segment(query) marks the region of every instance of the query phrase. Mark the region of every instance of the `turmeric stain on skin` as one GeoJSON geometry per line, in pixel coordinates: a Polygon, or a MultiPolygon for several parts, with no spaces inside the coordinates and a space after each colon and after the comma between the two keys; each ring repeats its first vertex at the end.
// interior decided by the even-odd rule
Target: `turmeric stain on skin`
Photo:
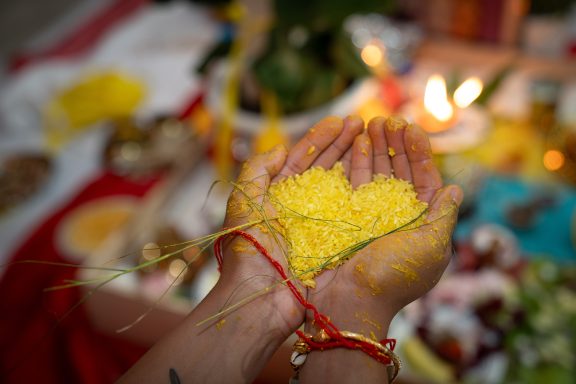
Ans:
{"type": "Polygon", "coordinates": [[[394,157],[396,154],[396,153],[394,149],[395,148],[389,147],[388,148],[388,154],[390,157],[394,157]]]}
{"type": "Polygon", "coordinates": [[[228,214],[232,217],[245,217],[249,215],[251,213],[252,209],[249,204],[247,204],[245,200],[237,201],[232,201],[236,199],[232,199],[228,204],[228,214]]]}
{"type": "Polygon", "coordinates": [[[398,264],[394,264],[390,265],[390,267],[397,271],[402,273],[405,277],[408,282],[415,282],[419,280],[420,278],[417,272],[409,267],[403,264],[397,263],[398,264]]]}
{"type": "Polygon", "coordinates": [[[253,248],[249,247],[247,247],[241,251],[237,251],[234,247],[233,250],[237,253],[241,254],[244,256],[258,256],[259,254],[257,250],[253,248]]]}
{"type": "Polygon", "coordinates": [[[386,122],[387,128],[387,129],[392,132],[397,131],[406,127],[407,126],[407,122],[405,120],[398,118],[393,117],[389,117],[386,122]]]}
{"type": "Polygon", "coordinates": [[[307,155],[311,155],[316,151],[316,147],[313,145],[309,147],[307,151],[307,155]]]}
{"type": "Polygon", "coordinates": [[[249,161],[247,161],[243,163],[242,164],[240,172],[240,175],[243,175],[245,180],[249,178],[250,175],[254,175],[255,173],[254,169],[251,165],[249,161]]]}
{"type": "Polygon", "coordinates": [[[281,236],[284,236],[284,229],[276,220],[272,220],[265,223],[257,224],[256,227],[260,232],[264,234],[268,234],[272,232],[281,236]]]}
{"type": "Polygon", "coordinates": [[[250,251],[251,249],[244,240],[237,240],[239,241],[232,246],[232,250],[237,253],[244,253],[250,251]]]}
{"type": "Polygon", "coordinates": [[[419,267],[421,266],[425,263],[421,260],[415,259],[414,258],[406,257],[404,260],[408,263],[414,265],[412,266],[419,267]]]}
{"type": "Polygon", "coordinates": [[[380,331],[382,330],[382,326],[377,322],[371,319],[368,313],[366,312],[362,312],[360,313],[356,313],[355,316],[356,318],[380,331]]]}
{"type": "Polygon", "coordinates": [[[431,151],[429,147],[427,147],[425,142],[419,141],[417,141],[413,143],[410,148],[412,152],[420,152],[424,155],[428,155],[431,154],[431,151]]]}
{"type": "Polygon", "coordinates": [[[221,330],[225,324],[226,323],[226,319],[223,319],[221,320],[216,323],[216,328],[217,330],[221,330]]]}
{"type": "MultiPolygon", "coordinates": [[[[382,294],[385,291],[379,286],[378,282],[375,278],[365,271],[365,267],[363,263],[358,263],[355,267],[355,277],[359,285],[367,286],[371,295],[374,296],[382,294]]],[[[361,298],[363,296],[357,295],[361,298]]]]}
{"type": "Polygon", "coordinates": [[[375,278],[371,277],[367,278],[368,286],[369,286],[371,290],[371,295],[374,296],[380,295],[384,293],[384,290],[379,285],[375,278]]]}
{"type": "Polygon", "coordinates": [[[249,198],[252,200],[256,198],[257,197],[262,196],[266,193],[265,192],[261,186],[253,181],[248,182],[242,184],[244,185],[241,185],[241,189],[245,196],[245,198],[249,198]]]}
{"type": "MultiPolygon", "coordinates": [[[[341,132],[343,127],[343,123],[341,118],[334,116],[330,116],[325,118],[314,126],[306,136],[310,138],[314,137],[318,139],[322,140],[326,138],[330,138],[337,137],[341,132]]],[[[314,142],[316,140],[311,140],[314,142]]]]}
{"type": "Polygon", "coordinates": [[[266,234],[270,233],[269,229],[266,225],[262,224],[257,224],[256,227],[261,233],[266,234]]]}

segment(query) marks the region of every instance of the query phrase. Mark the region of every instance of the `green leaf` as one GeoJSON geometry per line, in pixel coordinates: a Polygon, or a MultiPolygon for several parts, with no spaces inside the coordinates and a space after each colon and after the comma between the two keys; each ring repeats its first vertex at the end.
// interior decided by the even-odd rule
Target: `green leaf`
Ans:
{"type": "Polygon", "coordinates": [[[283,111],[288,111],[297,108],[299,97],[303,94],[306,84],[310,77],[310,72],[313,66],[309,58],[301,54],[295,49],[288,46],[284,46],[269,53],[256,62],[254,66],[254,72],[259,85],[263,88],[277,95],[279,103],[283,111]]]}
{"type": "Polygon", "coordinates": [[[342,31],[337,36],[337,37],[334,41],[331,52],[334,63],[339,72],[351,79],[363,77],[370,75],[370,71],[363,61],[361,59],[357,50],[352,43],[350,37],[342,31]]]}
{"type": "Polygon", "coordinates": [[[325,68],[327,69],[318,71],[316,76],[308,84],[306,91],[303,95],[302,100],[302,108],[313,108],[326,103],[342,92],[343,88],[345,87],[345,83],[343,79],[336,71],[325,68]]]}
{"type": "Polygon", "coordinates": [[[484,106],[486,105],[494,93],[500,86],[506,77],[510,74],[514,67],[510,65],[505,67],[496,74],[493,78],[484,88],[480,95],[475,101],[476,104],[484,106]]]}
{"type": "Polygon", "coordinates": [[[297,25],[307,26],[311,31],[324,32],[330,30],[339,30],[346,17],[352,14],[359,13],[390,13],[394,8],[395,2],[391,0],[275,0],[274,5],[277,26],[281,29],[288,30],[297,25]]]}
{"type": "Polygon", "coordinates": [[[574,372],[563,367],[555,365],[547,365],[545,366],[537,366],[533,368],[529,368],[519,369],[518,379],[523,383],[528,384],[555,383],[553,384],[572,384],[574,381],[574,372]]]}

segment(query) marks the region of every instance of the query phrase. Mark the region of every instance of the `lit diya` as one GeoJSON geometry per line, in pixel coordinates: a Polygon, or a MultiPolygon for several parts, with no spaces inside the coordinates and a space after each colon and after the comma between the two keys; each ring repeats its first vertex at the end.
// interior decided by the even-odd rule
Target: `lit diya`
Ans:
{"type": "Polygon", "coordinates": [[[452,98],[448,97],[446,83],[442,75],[434,74],[428,79],[425,90],[423,100],[419,102],[409,103],[403,112],[412,121],[420,126],[429,133],[432,150],[436,153],[448,153],[466,150],[480,143],[484,137],[489,125],[488,116],[484,110],[472,104],[482,92],[483,84],[477,77],[471,77],[464,81],[456,90],[452,98]]]}

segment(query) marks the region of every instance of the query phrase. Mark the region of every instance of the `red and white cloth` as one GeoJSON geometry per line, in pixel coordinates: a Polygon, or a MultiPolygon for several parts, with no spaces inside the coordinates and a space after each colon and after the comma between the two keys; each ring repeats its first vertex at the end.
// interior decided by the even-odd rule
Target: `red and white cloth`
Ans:
{"type": "Polygon", "coordinates": [[[77,268],[39,264],[17,263],[26,260],[34,260],[57,263],[69,263],[58,247],[57,234],[60,226],[68,214],[84,204],[108,196],[122,196],[141,197],[155,184],[153,179],[142,182],[134,182],[109,173],[105,173],[98,176],[84,187],[75,197],[37,227],[11,257],[9,266],[4,273],[0,283],[0,377],[3,383],[111,383],[123,373],[145,352],[146,348],[97,332],[91,324],[83,307],[79,306],[60,322],[60,318],[81,300],[82,294],[78,287],[50,292],[44,290],[61,284],[65,281],[75,279],[77,268]]]}

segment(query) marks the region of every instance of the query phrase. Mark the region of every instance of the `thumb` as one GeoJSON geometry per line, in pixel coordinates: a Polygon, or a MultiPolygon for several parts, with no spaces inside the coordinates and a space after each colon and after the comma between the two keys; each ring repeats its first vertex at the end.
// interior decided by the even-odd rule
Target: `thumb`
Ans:
{"type": "Polygon", "coordinates": [[[429,210],[427,217],[427,222],[434,222],[446,218],[453,226],[456,221],[458,211],[463,199],[463,191],[458,185],[449,185],[437,191],[430,203],[429,210]]]}
{"type": "Polygon", "coordinates": [[[429,210],[424,225],[420,227],[420,239],[422,239],[422,234],[427,235],[423,238],[427,240],[430,247],[427,252],[429,253],[434,250],[438,251],[437,257],[433,257],[433,260],[442,260],[449,261],[452,235],[457,220],[458,210],[463,198],[463,193],[460,187],[453,185],[449,185],[437,191],[429,205],[429,210]]]}
{"type": "Polygon", "coordinates": [[[267,191],[271,179],[277,175],[282,168],[286,160],[287,154],[286,148],[282,145],[277,145],[271,150],[265,153],[256,155],[251,157],[243,164],[238,180],[238,184],[245,187],[244,192],[251,198],[261,195],[267,191]]]}
{"type": "Polygon", "coordinates": [[[234,188],[228,200],[226,217],[224,222],[224,226],[231,227],[246,220],[252,210],[248,202],[252,202],[256,204],[262,204],[272,178],[279,173],[286,160],[287,155],[287,151],[283,146],[279,145],[268,152],[253,156],[244,163],[234,188]]]}

